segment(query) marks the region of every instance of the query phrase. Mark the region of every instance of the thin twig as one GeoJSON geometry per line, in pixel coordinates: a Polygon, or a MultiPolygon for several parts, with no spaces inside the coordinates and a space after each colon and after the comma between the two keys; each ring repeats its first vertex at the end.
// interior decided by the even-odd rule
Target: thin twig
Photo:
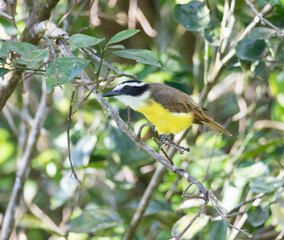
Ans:
{"type": "Polygon", "coordinates": [[[42,86],[42,94],[40,102],[34,118],[33,124],[28,137],[26,146],[22,156],[20,160],[15,181],[10,199],[8,205],[3,221],[0,238],[2,240],[7,240],[10,236],[13,229],[15,218],[15,213],[17,209],[19,204],[23,186],[28,175],[31,161],[40,131],[41,128],[46,117],[47,107],[47,95],[45,89],[45,84],[43,81],[42,86]]]}
{"type": "Polygon", "coordinates": [[[198,217],[200,217],[201,214],[208,203],[209,201],[208,197],[204,202],[202,206],[198,211],[196,215],[192,218],[188,225],[184,228],[182,232],[181,232],[176,236],[175,237],[176,240],[182,239],[181,238],[184,234],[192,225],[198,217]]]}
{"type": "Polygon", "coordinates": [[[168,162],[169,160],[172,165],[173,163],[173,162],[170,158],[167,153],[161,145],[161,143],[159,143],[154,137],[152,138],[159,147],[159,149],[163,152],[164,156],[168,159],[168,162]]]}
{"type": "MultiPolygon", "coordinates": [[[[113,71],[117,74],[121,74],[121,76],[123,76],[128,77],[132,79],[136,79],[137,77],[133,75],[127,74],[120,71],[109,64],[107,62],[103,61],[102,64],[103,65],[108,69],[112,70],[113,71]]],[[[97,62],[101,62],[101,58],[97,56],[93,53],[87,48],[83,48],[81,49],[80,50],[80,51],[88,56],[92,59],[97,62]]]]}
{"type": "Polygon", "coordinates": [[[255,201],[256,199],[263,198],[265,195],[265,193],[261,193],[252,198],[248,200],[244,201],[240,203],[229,212],[229,214],[230,214],[241,207],[242,206],[247,204],[248,203],[255,201]]]}
{"type": "Polygon", "coordinates": [[[149,122],[142,124],[139,128],[137,134],[137,139],[141,139],[141,134],[144,127],[149,126],[152,130],[154,133],[155,129],[155,128],[153,124],[149,122]]]}
{"type": "MultiPolygon", "coordinates": [[[[217,80],[225,65],[235,56],[236,52],[235,47],[239,41],[240,41],[245,38],[245,37],[257,24],[257,22],[253,21],[244,29],[244,30],[241,34],[231,41],[231,46],[230,50],[221,60],[217,61],[216,62],[209,73],[208,78],[208,84],[204,86],[204,87],[200,95],[199,101],[199,105],[202,105],[206,99],[207,95],[216,84],[217,80]]],[[[273,8],[274,7],[269,4],[268,4],[262,9],[261,13],[263,17],[264,16],[270,12],[273,8]]]]}
{"type": "Polygon", "coordinates": [[[72,13],[75,6],[76,6],[76,2],[75,0],[71,2],[72,5],[71,6],[69,5],[70,1],[69,2],[67,7],[68,11],[64,14],[60,20],[58,21],[57,26],[60,26],[67,17],[72,13]]]}
{"type": "Polygon", "coordinates": [[[68,155],[71,171],[71,176],[72,178],[72,174],[80,187],[81,186],[81,182],[78,177],[74,168],[73,165],[71,157],[71,153],[70,140],[70,125],[72,113],[72,109],[73,101],[76,89],[76,88],[74,85],[70,101],[69,113],[68,118],[67,134],[68,150],[68,155]]]}
{"type": "Polygon", "coordinates": [[[182,168],[180,168],[176,167],[173,172],[176,173],[180,174],[183,177],[190,183],[193,183],[190,186],[193,184],[197,186],[198,187],[198,191],[197,196],[200,196],[202,194],[207,200],[208,196],[208,191],[205,187],[200,181],[193,177],[186,171],[182,168]]]}
{"type": "Polygon", "coordinates": [[[230,223],[228,221],[226,217],[227,213],[226,215],[225,209],[219,204],[219,201],[215,196],[211,190],[208,191],[208,192],[210,200],[211,200],[214,208],[215,208],[222,218],[226,223],[227,225],[236,230],[243,233],[250,238],[252,237],[252,235],[244,230],[236,227],[230,223]]]}
{"type": "Polygon", "coordinates": [[[39,219],[44,223],[53,231],[60,236],[64,236],[65,234],[65,233],[64,229],[59,227],[42,209],[35,204],[33,203],[27,203],[26,201],[26,204],[33,215],[39,219]]]}
{"type": "Polygon", "coordinates": [[[105,83],[102,87],[101,85],[101,90],[106,89],[104,88],[109,87],[107,86],[117,78],[124,76],[122,73],[120,73],[118,74],[113,76],[107,77],[105,77],[99,80],[101,82],[105,82],[105,83]]]}
{"type": "MultiPolygon", "coordinates": [[[[255,7],[249,0],[245,0],[246,4],[251,8],[254,13],[258,18],[262,25],[267,25],[276,31],[279,36],[283,37],[284,35],[284,34],[280,29],[264,18],[263,18],[262,14],[257,11],[255,7]]],[[[269,3],[268,3],[269,5],[271,4],[269,3]]]]}
{"type": "Polygon", "coordinates": [[[86,86],[93,85],[97,84],[97,81],[84,82],[79,80],[74,80],[74,78],[71,82],[79,86],[86,86]]]}
{"type": "MultiPolygon", "coordinates": [[[[97,85],[96,85],[92,87],[89,92],[83,99],[79,104],[76,110],[75,110],[71,113],[71,117],[72,116],[80,109],[83,104],[89,97],[92,93],[97,87],[97,85]]],[[[71,106],[71,101],[70,104],[71,106]]]]}
{"type": "Polygon", "coordinates": [[[131,115],[130,108],[128,105],[127,110],[128,119],[127,124],[130,129],[131,121],[131,115]]]}
{"type": "Polygon", "coordinates": [[[190,183],[183,192],[181,196],[183,198],[188,190],[193,184],[194,183],[190,183]]]}
{"type": "Polygon", "coordinates": [[[182,197],[188,199],[199,199],[206,200],[206,198],[202,196],[198,196],[193,194],[189,194],[187,195],[183,194],[182,197]]]}
{"type": "Polygon", "coordinates": [[[208,41],[205,40],[205,41],[204,45],[205,43],[204,56],[204,78],[203,76],[204,85],[207,85],[208,81],[208,66],[209,50],[209,45],[208,41]]]}
{"type": "Polygon", "coordinates": [[[2,111],[7,120],[8,124],[13,132],[15,136],[18,136],[19,131],[18,130],[16,126],[15,122],[12,115],[7,107],[5,106],[2,111]]]}
{"type": "MultiPolygon", "coordinates": [[[[137,228],[140,222],[149,203],[153,196],[153,194],[161,182],[164,174],[166,173],[167,168],[163,165],[158,165],[158,166],[153,175],[146,189],[143,194],[143,195],[135,212],[132,218],[130,226],[126,232],[124,236],[123,240],[130,240],[134,238],[134,235],[137,228]],[[143,204],[146,200],[148,204],[143,204]],[[152,186],[154,185],[155,187],[152,186]]],[[[183,134],[176,135],[174,139],[176,143],[180,143],[186,134],[187,131],[184,131],[183,134]]],[[[167,155],[168,155],[168,159],[171,159],[174,155],[176,153],[176,149],[175,149],[171,147],[170,148],[167,155]]],[[[180,179],[182,178],[181,175],[177,175],[177,178],[180,179]]]]}
{"type": "Polygon", "coordinates": [[[49,37],[45,36],[42,37],[46,40],[50,47],[52,53],[55,60],[55,64],[56,72],[55,77],[57,81],[56,84],[57,82],[57,86],[59,86],[62,90],[62,87],[60,83],[59,74],[58,59],[58,58],[55,51],[53,44],[49,37]]]}
{"type": "Polygon", "coordinates": [[[152,177],[150,182],[147,187],[144,193],[134,214],[132,218],[129,226],[123,238],[123,240],[130,240],[134,239],[134,235],[135,231],[139,224],[149,203],[152,198],[153,194],[159,185],[161,181],[163,176],[165,173],[167,169],[164,165],[158,165],[157,169],[152,177]]]}

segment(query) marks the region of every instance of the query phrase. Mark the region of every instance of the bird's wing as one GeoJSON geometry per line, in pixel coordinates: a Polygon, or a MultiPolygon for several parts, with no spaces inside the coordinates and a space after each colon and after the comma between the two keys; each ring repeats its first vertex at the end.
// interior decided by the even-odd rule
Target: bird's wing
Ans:
{"type": "Polygon", "coordinates": [[[154,83],[149,83],[150,87],[152,91],[152,96],[156,102],[160,103],[162,106],[172,112],[179,113],[193,113],[194,120],[193,122],[197,124],[205,124],[219,133],[223,133],[228,136],[232,136],[232,134],[226,130],[220,125],[211,118],[204,113],[207,109],[200,107],[190,96],[179,90],[162,84],[154,83]]]}
{"type": "Polygon", "coordinates": [[[204,110],[199,106],[195,102],[192,98],[183,92],[177,89],[161,84],[156,83],[153,83],[149,84],[152,89],[152,96],[156,102],[160,103],[162,106],[172,112],[179,113],[188,113],[192,112],[194,116],[196,123],[199,123],[199,121],[206,121],[206,118],[204,118],[204,110]]]}

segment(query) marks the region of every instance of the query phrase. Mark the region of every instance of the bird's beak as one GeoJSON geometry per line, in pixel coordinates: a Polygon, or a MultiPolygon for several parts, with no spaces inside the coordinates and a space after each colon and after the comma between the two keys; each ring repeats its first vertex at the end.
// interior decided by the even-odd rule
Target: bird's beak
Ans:
{"type": "Polygon", "coordinates": [[[122,94],[118,91],[111,91],[102,95],[104,97],[109,97],[121,95],[122,94]]]}

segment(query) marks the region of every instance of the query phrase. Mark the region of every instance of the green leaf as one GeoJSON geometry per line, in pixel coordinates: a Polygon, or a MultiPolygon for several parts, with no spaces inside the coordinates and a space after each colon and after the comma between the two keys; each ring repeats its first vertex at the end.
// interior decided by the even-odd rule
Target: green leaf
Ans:
{"type": "Polygon", "coordinates": [[[263,40],[268,39],[275,35],[276,34],[274,30],[270,28],[266,27],[259,27],[252,29],[248,35],[247,34],[247,38],[249,38],[255,40],[263,40]]]}
{"type": "Polygon", "coordinates": [[[73,165],[76,167],[80,167],[85,165],[88,164],[90,156],[95,145],[97,140],[97,138],[95,135],[91,134],[87,134],[82,138],[80,138],[76,144],[75,148],[74,146],[71,152],[71,156],[73,161],[73,165]]]}
{"type": "Polygon", "coordinates": [[[283,208],[284,208],[284,192],[281,188],[280,191],[275,193],[275,198],[277,203],[283,208]]]}
{"type": "Polygon", "coordinates": [[[6,74],[11,71],[10,69],[2,68],[0,68],[0,77],[2,77],[6,74]]]}
{"type": "Polygon", "coordinates": [[[0,128],[0,161],[0,165],[11,158],[12,155],[15,150],[15,146],[14,143],[11,142],[9,138],[10,136],[9,132],[6,129],[0,128]]]}
{"type": "Polygon", "coordinates": [[[30,68],[34,68],[36,64],[44,60],[48,55],[49,51],[45,49],[37,49],[33,51],[32,51],[27,54],[22,56],[21,59],[15,59],[14,62],[21,64],[23,64],[30,68]]]}
{"type": "Polygon", "coordinates": [[[8,50],[16,53],[20,55],[26,56],[30,54],[30,52],[38,50],[39,49],[35,46],[29,43],[21,42],[16,42],[14,43],[6,43],[8,50]]]}
{"type": "Polygon", "coordinates": [[[75,49],[85,47],[92,46],[96,45],[100,43],[105,39],[103,38],[97,38],[95,37],[82,34],[75,34],[71,36],[70,41],[70,46],[72,51],[77,50],[75,49]]]}
{"type": "Polygon", "coordinates": [[[277,101],[274,102],[272,107],[271,116],[272,114],[272,119],[278,121],[282,122],[284,119],[284,71],[280,72],[274,72],[270,74],[269,79],[269,84],[272,95],[276,98],[277,101]]]}
{"type": "Polygon", "coordinates": [[[131,37],[140,31],[140,30],[135,29],[133,29],[128,30],[124,30],[116,34],[109,40],[108,45],[122,41],[131,37]]]}
{"type": "Polygon", "coordinates": [[[272,72],[269,77],[269,84],[272,95],[275,97],[279,94],[283,94],[284,92],[284,71],[280,72],[272,72]]]}
{"type": "Polygon", "coordinates": [[[129,49],[125,50],[118,50],[113,52],[113,54],[124,58],[136,60],[138,62],[146,64],[151,65],[158,67],[162,67],[161,66],[157,57],[153,52],[149,50],[139,49],[129,49]]]}
{"type": "Polygon", "coordinates": [[[172,212],[171,206],[170,205],[163,202],[161,202],[157,200],[153,199],[154,200],[151,200],[146,210],[144,215],[146,216],[150,216],[160,212],[163,211],[170,211],[172,212]]]}
{"type": "MultiPolygon", "coordinates": [[[[284,64],[284,41],[281,41],[276,52],[276,58],[278,62],[282,64],[282,67],[284,64]]],[[[283,66],[282,68],[283,70],[283,66]]]]}
{"type": "MultiPolygon", "coordinates": [[[[284,104],[282,105],[280,101],[279,101],[281,98],[279,100],[274,102],[272,107],[271,116],[272,120],[283,122],[284,122],[284,104]]],[[[279,96],[283,96],[284,94],[280,94],[282,95],[277,95],[279,96]]],[[[276,98],[278,99],[278,97],[276,98]]]]}
{"type": "MultiPolygon", "coordinates": [[[[166,226],[171,226],[179,219],[174,211],[172,210],[170,205],[160,201],[154,199],[152,200],[151,200],[145,212],[144,216],[148,218],[149,219],[154,219],[166,226]]],[[[137,201],[137,203],[133,210],[136,210],[139,203],[139,201],[137,201]]]]}
{"type": "Polygon", "coordinates": [[[270,3],[275,6],[275,5],[279,5],[282,3],[280,1],[282,0],[269,0],[270,3]]]}
{"type": "Polygon", "coordinates": [[[236,49],[236,54],[240,59],[245,60],[252,62],[253,62],[259,59],[265,48],[265,44],[264,40],[256,40],[248,38],[245,38],[237,44],[236,49]]]}
{"type": "Polygon", "coordinates": [[[0,26],[1,24],[3,28],[7,35],[15,35],[19,32],[18,31],[14,24],[7,20],[1,17],[0,18],[0,26]]]}
{"type": "Polygon", "coordinates": [[[27,228],[38,229],[42,229],[49,230],[49,229],[48,225],[43,222],[39,219],[32,215],[24,215],[20,220],[17,225],[17,226],[27,228]]]}
{"type": "Polygon", "coordinates": [[[122,45],[111,45],[113,46],[109,46],[108,48],[115,49],[124,49],[126,48],[122,45]]]}
{"type": "MultiPolygon", "coordinates": [[[[269,173],[269,169],[267,165],[266,166],[263,162],[260,162],[256,163],[251,164],[253,165],[242,167],[236,168],[233,173],[233,176],[238,180],[242,179],[245,182],[255,179],[261,176],[267,176],[269,173]]],[[[247,159],[246,157],[245,159],[247,159]]]]}
{"type": "Polygon", "coordinates": [[[186,29],[189,31],[200,31],[207,27],[210,21],[210,14],[209,10],[204,2],[194,1],[190,1],[189,3],[181,5],[179,4],[174,7],[173,11],[174,19],[179,23],[186,29]]]}
{"type": "Polygon", "coordinates": [[[82,233],[91,233],[96,232],[100,230],[103,230],[114,227],[121,224],[121,220],[118,214],[113,210],[105,209],[100,209],[89,209],[84,211],[77,217],[71,220],[67,223],[67,229],[69,232],[82,233]]]}
{"type": "Polygon", "coordinates": [[[261,78],[263,77],[266,71],[265,61],[261,60],[260,60],[256,66],[254,72],[255,76],[257,76],[261,78]]]}
{"type": "Polygon", "coordinates": [[[223,221],[212,221],[211,223],[210,221],[199,235],[199,239],[206,240],[226,240],[227,230],[227,224],[223,221]]]}
{"type": "Polygon", "coordinates": [[[56,65],[55,61],[51,62],[47,67],[46,72],[46,84],[48,92],[50,90],[59,84],[60,85],[64,84],[70,81],[76,77],[88,64],[91,61],[80,58],[74,57],[64,57],[58,59],[58,78],[57,80],[56,73],[56,65]]]}
{"type": "Polygon", "coordinates": [[[110,152],[114,152],[120,156],[121,160],[121,164],[124,165],[131,167],[138,164],[140,165],[149,163],[150,159],[145,152],[141,151],[138,151],[138,149],[135,143],[128,138],[119,128],[114,128],[113,126],[109,126],[108,129],[108,134],[110,139],[110,143],[106,149],[110,152]]]}
{"type": "Polygon", "coordinates": [[[271,208],[272,214],[272,216],[274,220],[277,224],[279,227],[279,229],[284,229],[284,208],[280,205],[277,203],[273,204],[272,204],[271,208]]]}
{"type": "Polygon", "coordinates": [[[60,180],[59,186],[54,191],[54,188],[52,192],[53,196],[50,200],[50,209],[54,210],[55,209],[61,206],[69,199],[74,195],[75,190],[76,190],[78,185],[77,185],[76,181],[71,179],[70,177],[71,175],[71,171],[69,172],[67,171],[63,173],[65,174],[60,180]]]}
{"type": "Polygon", "coordinates": [[[49,51],[45,49],[40,49],[33,45],[28,43],[22,42],[18,42],[14,43],[6,43],[8,50],[16,53],[22,56],[21,57],[20,59],[15,59],[13,60],[16,64],[17,63],[25,65],[30,68],[34,68],[36,64],[44,60],[48,55],[49,51]]]}
{"type": "MultiPolygon", "coordinates": [[[[240,158],[240,160],[245,160],[249,158],[254,157],[264,152],[269,148],[273,146],[282,145],[284,144],[284,139],[282,138],[277,138],[262,145],[258,145],[258,146],[244,153],[240,158]]],[[[261,162],[259,163],[257,163],[257,165],[258,167],[261,162]]]]}
{"type": "Polygon", "coordinates": [[[204,36],[207,41],[208,41],[210,45],[214,46],[218,46],[220,45],[221,33],[222,33],[221,29],[221,25],[219,21],[220,20],[214,19],[210,22],[209,26],[205,29],[205,36],[204,36]]]}
{"type": "Polygon", "coordinates": [[[6,43],[0,40],[0,56],[3,57],[9,57],[9,52],[6,46],[6,43]]]}
{"type": "Polygon", "coordinates": [[[267,193],[276,191],[278,188],[282,187],[284,183],[284,179],[278,179],[274,177],[261,177],[257,179],[251,182],[250,181],[250,186],[251,190],[255,193],[267,193]]]}
{"type": "MultiPolygon", "coordinates": [[[[191,239],[198,233],[206,226],[208,222],[210,217],[202,213],[185,233],[182,237],[181,239],[185,240],[186,239],[191,239]]],[[[171,232],[172,236],[173,237],[177,235],[183,230],[185,229],[185,228],[195,215],[196,214],[189,214],[184,216],[174,224],[174,225],[171,232]]]]}
{"type": "Polygon", "coordinates": [[[250,208],[248,212],[248,221],[253,227],[257,227],[263,225],[268,217],[269,216],[269,212],[268,208],[265,207],[263,208],[259,206],[256,207],[254,206],[250,208]]]}
{"type": "Polygon", "coordinates": [[[0,64],[2,64],[2,65],[6,64],[6,61],[4,59],[0,58],[0,64]]]}

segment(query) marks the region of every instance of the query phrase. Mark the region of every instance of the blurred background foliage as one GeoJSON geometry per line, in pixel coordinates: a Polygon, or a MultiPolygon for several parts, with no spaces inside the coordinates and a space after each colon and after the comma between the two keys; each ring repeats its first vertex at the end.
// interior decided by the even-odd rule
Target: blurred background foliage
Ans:
{"type": "MultiPolygon", "coordinates": [[[[188,16],[182,14],[182,5],[191,1],[173,0],[145,1],[95,1],[91,6],[90,1],[61,0],[56,6],[51,16],[52,20],[71,35],[81,32],[94,37],[109,39],[118,32],[129,28],[142,30],[137,34],[121,43],[128,49],[151,49],[158,57],[163,68],[137,63],[111,54],[106,60],[121,71],[136,75],[139,81],[165,83],[192,95],[196,102],[203,93],[202,105],[208,109],[208,114],[234,134],[231,138],[220,136],[202,127],[193,127],[181,144],[190,146],[191,152],[183,155],[176,154],[173,158],[175,165],[183,167],[215,193],[228,213],[244,212],[229,219],[232,224],[245,229],[254,235],[253,239],[282,239],[284,226],[284,136],[284,41],[273,29],[257,24],[242,41],[235,41],[256,17],[243,0],[236,1],[234,11],[225,24],[222,20],[233,0],[210,0],[193,5],[198,8],[188,16]],[[235,53],[223,68],[213,84],[205,73],[212,73],[218,64],[218,52],[223,56],[235,49],[235,53]],[[250,200],[247,204],[240,205],[243,201],[250,200]],[[208,93],[202,90],[210,86],[208,93]]],[[[22,202],[17,212],[17,224],[12,236],[18,239],[83,239],[122,239],[141,198],[157,166],[157,162],[136,146],[116,125],[101,108],[94,97],[90,97],[71,119],[71,140],[72,158],[83,185],[78,190],[76,182],[72,179],[68,159],[66,131],[72,84],[67,82],[62,88],[56,87],[50,101],[48,114],[38,140],[28,179],[24,185],[22,202]],[[69,234],[64,235],[65,228],[69,234]]],[[[24,123],[30,129],[29,116],[33,116],[38,106],[41,93],[41,75],[33,75],[27,82],[27,87],[19,86],[6,105],[0,116],[0,223],[5,213],[14,181],[22,146],[20,129],[24,123]]],[[[168,239],[181,231],[203,203],[195,199],[182,199],[181,195],[187,186],[187,182],[178,178],[174,173],[166,172],[147,209],[143,219],[136,231],[135,239],[168,239]]],[[[218,213],[210,205],[182,239],[231,239],[246,239],[246,236],[231,229],[218,217],[218,213]]],[[[29,7],[26,1],[17,1],[15,25],[4,18],[0,17],[1,39],[8,41],[15,33],[19,37],[24,29],[29,7]]],[[[279,28],[284,28],[284,2],[280,0],[256,0],[252,2],[259,11],[269,3],[275,6],[265,18],[279,28]]],[[[131,125],[136,131],[146,120],[140,113],[131,112],[131,125]]],[[[111,103],[118,110],[123,119],[127,122],[127,108],[112,98],[111,103]]],[[[158,147],[152,139],[152,132],[144,130],[143,139],[158,152],[158,147]]],[[[76,93],[74,101],[75,109],[86,94],[86,89],[82,86],[76,93]]],[[[93,69],[89,65],[85,70],[94,79],[93,69]]],[[[113,85],[127,79],[123,77],[116,80],[113,85]]],[[[102,75],[107,71],[103,68],[102,75]]]]}

